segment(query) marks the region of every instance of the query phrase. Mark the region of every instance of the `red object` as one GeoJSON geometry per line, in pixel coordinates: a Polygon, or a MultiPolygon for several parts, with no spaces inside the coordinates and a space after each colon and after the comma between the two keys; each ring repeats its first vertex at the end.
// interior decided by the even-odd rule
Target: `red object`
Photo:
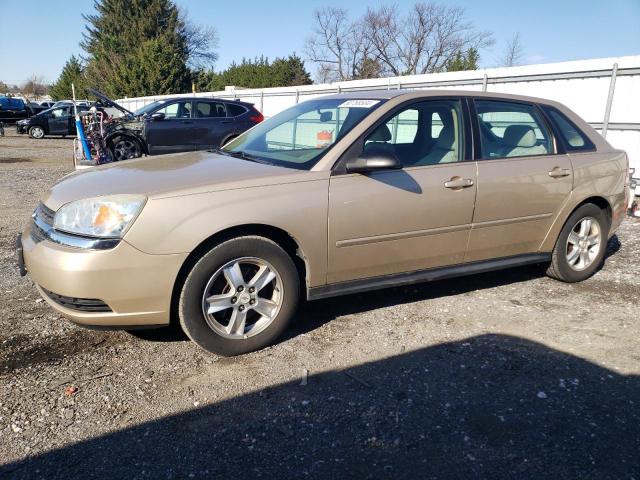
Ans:
{"type": "Polygon", "coordinates": [[[73,396],[78,390],[78,388],[74,386],[67,386],[64,390],[64,394],[67,396],[73,396]]]}
{"type": "Polygon", "coordinates": [[[256,110],[255,109],[255,114],[249,116],[249,120],[250,120],[255,123],[260,123],[265,120],[263,114],[256,110]]]}

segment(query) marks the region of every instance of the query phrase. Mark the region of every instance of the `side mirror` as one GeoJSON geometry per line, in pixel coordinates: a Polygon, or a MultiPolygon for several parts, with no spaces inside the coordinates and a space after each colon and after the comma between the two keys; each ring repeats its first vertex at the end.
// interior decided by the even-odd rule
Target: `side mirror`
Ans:
{"type": "Polygon", "coordinates": [[[160,112],[156,112],[151,115],[151,119],[154,121],[160,121],[165,119],[165,114],[160,112]]]}
{"type": "Polygon", "coordinates": [[[379,170],[400,169],[403,167],[394,153],[383,147],[370,144],[364,153],[359,156],[348,160],[346,164],[346,170],[350,173],[366,173],[379,170]]]}
{"type": "Polygon", "coordinates": [[[325,111],[320,113],[320,122],[324,123],[332,121],[333,117],[333,113],[330,111],[325,111]]]}

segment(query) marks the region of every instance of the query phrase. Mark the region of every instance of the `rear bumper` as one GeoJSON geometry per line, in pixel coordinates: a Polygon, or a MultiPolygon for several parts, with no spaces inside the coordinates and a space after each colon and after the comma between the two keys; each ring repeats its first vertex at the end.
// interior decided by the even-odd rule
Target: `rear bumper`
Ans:
{"type": "Polygon", "coordinates": [[[87,250],[59,245],[47,240],[36,242],[30,235],[30,225],[22,235],[21,241],[25,267],[45,301],[64,316],[78,324],[101,328],[167,325],[170,320],[170,306],[174,282],[187,254],[163,255],[150,255],[139,251],[123,240],[114,248],[107,250],[87,250]],[[83,311],[83,307],[87,302],[99,300],[108,306],[107,311],[83,311]],[[60,301],[61,296],[78,300],[76,308],[69,308],[70,302],[60,301]]]}

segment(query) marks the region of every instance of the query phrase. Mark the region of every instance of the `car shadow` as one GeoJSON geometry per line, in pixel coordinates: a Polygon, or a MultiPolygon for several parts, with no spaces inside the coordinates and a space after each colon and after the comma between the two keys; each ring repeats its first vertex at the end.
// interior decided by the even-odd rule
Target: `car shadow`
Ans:
{"type": "Polygon", "coordinates": [[[483,335],[436,345],[344,369],[336,369],[309,376],[305,383],[299,379],[129,427],[0,467],[0,476],[7,479],[104,478],[343,478],[534,479],[635,479],[640,471],[640,376],[622,375],[580,358],[522,338],[502,335],[483,335]]]}

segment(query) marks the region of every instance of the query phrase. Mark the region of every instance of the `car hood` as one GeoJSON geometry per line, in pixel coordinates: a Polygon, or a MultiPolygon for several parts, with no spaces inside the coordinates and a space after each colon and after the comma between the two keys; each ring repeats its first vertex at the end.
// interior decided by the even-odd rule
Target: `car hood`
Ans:
{"type": "Polygon", "coordinates": [[[108,107],[112,107],[118,110],[126,115],[134,115],[133,113],[112,100],[102,93],[94,89],[88,88],[87,91],[98,98],[102,104],[108,107]]]}
{"type": "Polygon", "coordinates": [[[185,153],[150,157],[108,164],[73,173],[65,177],[56,184],[41,198],[42,202],[54,211],[69,202],[85,198],[118,194],[141,194],[153,199],[173,196],[190,195],[224,190],[248,188],[270,185],[318,179],[329,176],[326,172],[311,172],[263,164],[211,152],[189,152],[185,153]]]}

